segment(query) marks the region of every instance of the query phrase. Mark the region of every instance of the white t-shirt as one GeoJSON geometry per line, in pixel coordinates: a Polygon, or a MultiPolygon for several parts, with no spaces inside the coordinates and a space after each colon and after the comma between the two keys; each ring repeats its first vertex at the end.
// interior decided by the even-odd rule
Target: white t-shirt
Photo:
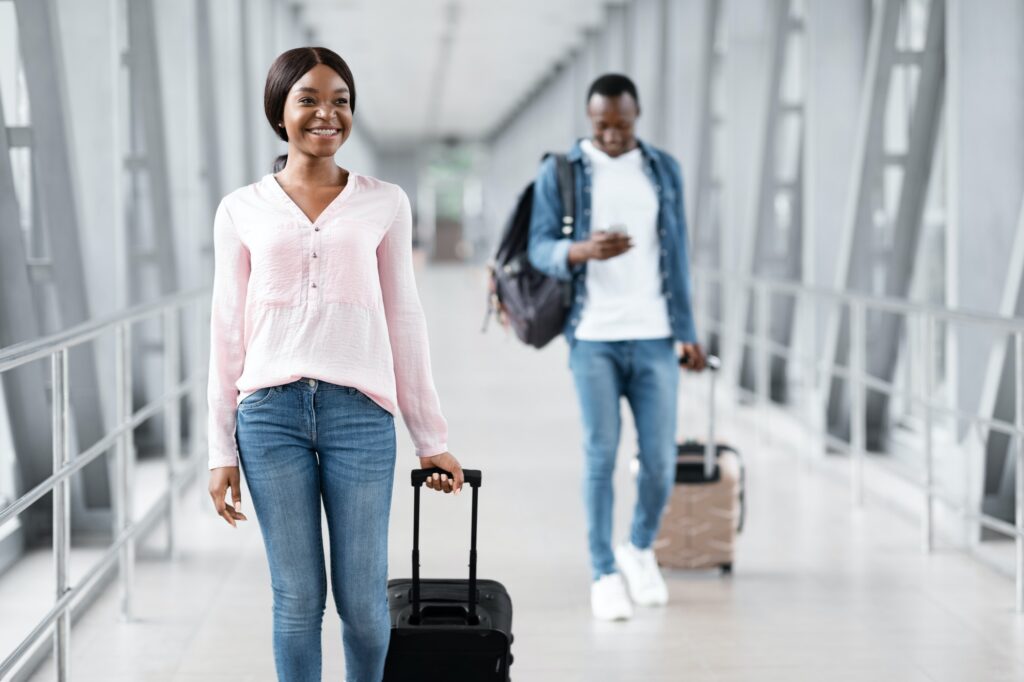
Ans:
{"type": "Polygon", "coordinates": [[[595,148],[589,140],[583,140],[580,147],[592,163],[591,216],[591,234],[614,225],[623,225],[633,240],[633,248],[621,255],[605,260],[591,260],[587,262],[586,289],[587,295],[576,332],[576,339],[595,341],[610,341],[672,337],[666,302],[662,293],[659,266],[658,212],[659,204],[657,195],[649,179],[644,172],[642,151],[638,148],[613,158],[595,148]]]}

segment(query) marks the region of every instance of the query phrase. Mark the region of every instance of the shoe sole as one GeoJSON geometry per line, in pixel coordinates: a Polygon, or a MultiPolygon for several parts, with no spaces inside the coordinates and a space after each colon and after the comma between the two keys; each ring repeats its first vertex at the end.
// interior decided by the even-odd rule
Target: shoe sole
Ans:
{"type": "Polygon", "coordinates": [[[620,615],[613,617],[605,617],[594,614],[592,614],[595,619],[604,622],[619,622],[626,621],[630,620],[633,616],[633,614],[625,615],[620,615]]]}
{"type": "Polygon", "coordinates": [[[634,599],[634,603],[636,606],[653,608],[654,607],[662,607],[667,606],[668,602],[667,600],[663,601],[639,601],[634,599]]]}

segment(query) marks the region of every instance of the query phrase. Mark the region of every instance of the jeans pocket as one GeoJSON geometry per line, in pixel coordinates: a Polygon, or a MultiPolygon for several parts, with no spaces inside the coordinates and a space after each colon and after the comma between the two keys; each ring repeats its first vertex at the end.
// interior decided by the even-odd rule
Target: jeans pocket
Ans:
{"type": "Polygon", "coordinates": [[[385,412],[387,411],[366,394],[357,389],[352,388],[351,392],[358,400],[369,407],[385,412]]]}
{"type": "Polygon", "coordinates": [[[254,408],[269,402],[277,392],[277,387],[264,387],[257,390],[248,396],[240,402],[237,409],[244,410],[254,408]]]}

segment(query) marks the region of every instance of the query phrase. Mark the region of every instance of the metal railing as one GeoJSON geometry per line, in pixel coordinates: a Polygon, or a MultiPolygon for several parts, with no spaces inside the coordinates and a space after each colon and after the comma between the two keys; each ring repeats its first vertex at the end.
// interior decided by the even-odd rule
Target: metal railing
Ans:
{"type": "MultiPolygon", "coordinates": [[[[815,382],[842,378],[850,384],[850,442],[837,439],[822,431],[819,435],[828,445],[849,452],[851,496],[855,504],[863,504],[866,439],[865,397],[868,390],[901,397],[920,406],[924,413],[922,436],[923,467],[919,476],[908,479],[921,491],[922,546],[926,552],[933,548],[935,502],[943,503],[963,518],[1016,540],[1016,609],[1024,612],[1024,341],[1024,320],[949,309],[910,302],[810,287],[797,283],[731,275],[698,267],[693,270],[702,329],[737,335],[756,352],[755,393],[765,402],[769,401],[771,359],[782,358],[791,366],[810,372],[815,382]],[[936,327],[941,321],[981,325],[1012,337],[1015,357],[1015,417],[1013,423],[937,404],[933,397],[936,327]],[[948,495],[934,483],[933,430],[937,414],[961,420],[1010,436],[1016,462],[1015,524],[971,509],[948,495]],[[870,376],[866,370],[867,312],[892,313],[917,326],[923,341],[925,376],[921,392],[870,376]],[[814,321],[819,304],[829,305],[836,316],[848,309],[850,328],[849,364],[831,366],[811,353],[801,352],[807,341],[786,346],[772,341],[769,329],[772,296],[792,297],[798,311],[814,311],[796,318],[814,321]],[[754,297],[755,327],[752,334],[711,318],[705,299],[713,286],[717,286],[724,311],[744,288],[754,297]]],[[[53,548],[56,601],[50,610],[0,663],[0,678],[13,670],[53,627],[53,648],[58,680],[68,680],[71,607],[102,583],[98,579],[117,563],[120,577],[120,607],[123,619],[131,619],[135,541],[163,519],[168,525],[168,554],[174,556],[175,519],[178,492],[196,473],[205,439],[199,437],[205,421],[204,340],[209,289],[197,288],[44,338],[0,350],[0,373],[49,356],[52,381],[53,474],[0,511],[0,526],[11,520],[49,492],[53,492],[53,548]],[[93,340],[111,330],[115,335],[115,394],[116,426],[95,444],[73,456],[69,449],[68,349],[93,340]],[[111,448],[115,448],[113,501],[114,542],[74,586],[69,581],[70,535],[70,477],[111,448]],[[164,431],[168,488],[140,518],[132,519],[133,430],[160,411],[167,417],[164,431]],[[138,410],[132,410],[131,333],[132,324],[158,316],[163,319],[164,395],[138,410]],[[195,371],[180,381],[180,313],[191,306],[195,315],[195,371]],[[180,435],[180,400],[191,390],[192,451],[182,459],[180,435]]]]}
{"type": "Polygon", "coordinates": [[[778,357],[799,371],[809,373],[811,385],[820,386],[838,377],[848,382],[850,400],[850,442],[829,435],[825,421],[825,401],[816,395],[819,420],[802,413],[800,420],[828,446],[850,454],[850,485],[853,504],[862,506],[864,493],[864,465],[867,449],[866,392],[870,391],[905,400],[923,410],[922,441],[923,466],[917,476],[889,469],[919,489],[921,496],[921,527],[923,551],[930,552],[934,545],[934,503],[942,503],[961,518],[1015,540],[1015,605],[1017,612],[1024,612],[1024,319],[951,309],[909,301],[817,288],[799,283],[730,274],[706,268],[695,268],[693,272],[699,328],[718,332],[722,341],[741,341],[725,347],[751,350],[754,368],[754,393],[763,404],[770,403],[771,361],[778,357]],[[935,400],[936,330],[938,323],[977,325],[1012,340],[1014,361],[1014,423],[940,404],[935,400]],[[935,420],[940,415],[1006,435],[1015,460],[1015,523],[978,511],[955,499],[935,483],[934,440],[935,420]],[[867,331],[866,319],[869,312],[898,315],[910,330],[913,324],[922,343],[923,360],[924,375],[920,392],[870,375],[866,367],[867,331]],[[849,357],[846,367],[820,358],[815,353],[818,310],[822,304],[837,319],[847,310],[849,326],[849,357]],[[773,297],[789,297],[795,306],[794,324],[805,325],[794,335],[798,342],[787,345],[772,340],[769,325],[773,297]],[[744,292],[753,298],[754,333],[747,332],[745,316],[731,315],[731,308],[744,292]],[[721,310],[719,319],[712,318],[709,304],[712,287],[717,287],[721,310]]]}
{"type": "Polygon", "coordinates": [[[175,555],[175,519],[180,489],[190,482],[198,468],[206,441],[199,436],[205,420],[204,344],[210,288],[182,292],[47,337],[0,350],[0,373],[49,357],[52,386],[53,474],[0,511],[0,527],[53,491],[53,557],[56,592],[55,604],[13,651],[0,662],[0,678],[15,669],[53,628],[53,653],[58,681],[68,680],[71,608],[103,583],[99,580],[117,562],[120,581],[120,608],[123,620],[132,619],[132,587],[136,541],[162,520],[167,523],[167,555],[175,555]],[[70,451],[70,412],[68,376],[69,349],[94,340],[112,330],[115,337],[115,427],[89,448],[73,455],[70,451]],[[73,586],[69,581],[71,477],[113,447],[111,500],[114,514],[113,543],[73,586]],[[134,457],[133,432],[141,423],[162,412],[165,416],[164,445],[168,488],[139,519],[133,519],[134,457]],[[158,316],[162,318],[164,395],[138,410],[132,408],[131,325],[158,316]],[[195,317],[194,332],[194,373],[181,378],[180,314],[190,306],[195,317]],[[183,459],[181,443],[181,399],[191,391],[191,452],[183,459]]]}

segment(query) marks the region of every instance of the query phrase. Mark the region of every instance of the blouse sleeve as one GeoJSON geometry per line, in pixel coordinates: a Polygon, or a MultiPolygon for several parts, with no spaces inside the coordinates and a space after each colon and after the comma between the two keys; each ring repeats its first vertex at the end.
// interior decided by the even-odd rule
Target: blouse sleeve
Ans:
{"type": "Polygon", "coordinates": [[[250,269],[250,253],[240,238],[223,200],[217,210],[214,222],[214,258],[215,264],[211,306],[209,367],[207,396],[208,402],[209,469],[238,465],[238,456],[235,438],[235,425],[238,393],[237,382],[242,373],[245,360],[244,331],[245,308],[250,269]]]}
{"type": "Polygon", "coordinates": [[[399,188],[398,206],[387,231],[377,249],[378,271],[393,360],[399,408],[410,433],[419,458],[447,452],[447,423],[441,412],[439,400],[433,383],[426,324],[416,286],[412,260],[412,220],[409,200],[405,192],[399,188]]]}

